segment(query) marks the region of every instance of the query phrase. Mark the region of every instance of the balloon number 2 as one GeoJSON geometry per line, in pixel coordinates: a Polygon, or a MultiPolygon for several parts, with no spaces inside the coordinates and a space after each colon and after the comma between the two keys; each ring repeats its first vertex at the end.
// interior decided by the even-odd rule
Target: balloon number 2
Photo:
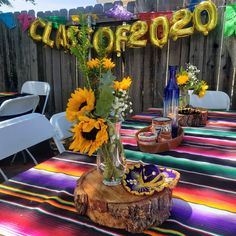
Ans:
{"type": "MultiPolygon", "coordinates": [[[[145,47],[148,41],[142,37],[149,31],[149,35],[151,43],[155,46],[161,48],[167,43],[169,37],[173,39],[173,40],[177,40],[178,38],[190,36],[194,33],[194,29],[206,36],[212,30],[216,27],[218,18],[218,14],[216,6],[211,0],[207,0],[209,1],[204,1],[196,5],[193,13],[188,9],[182,9],[175,12],[174,13],[170,22],[166,16],[160,16],[152,20],[152,21],[148,29],[148,24],[144,21],[137,21],[130,25],[124,25],[118,26],[115,33],[108,27],[103,27],[98,30],[101,34],[108,38],[108,44],[107,53],[111,52],[113,48],[117,53],[120,57],[122,45],[125,43],[129,48],[141,47],[145,47]],[[202,16],[207,13],[206,22],[203,23],[202,16]],[[161,27],[161,36],[158,32],[161,27]]],[[[93,43],[95,50],[99,49],[99,39],[98,34],[95,33],[93,43]]]]}

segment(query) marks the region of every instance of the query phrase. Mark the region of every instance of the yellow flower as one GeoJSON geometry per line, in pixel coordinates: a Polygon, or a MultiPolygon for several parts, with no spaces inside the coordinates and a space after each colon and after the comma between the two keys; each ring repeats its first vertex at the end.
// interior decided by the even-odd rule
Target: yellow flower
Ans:
{"type": "Polygon", "coordinates": [[[96,59],[92,59],[88,61],[87,62],[87,66],[91,69],[98,68],[100,62],[99,59],[95,58],[96,59]]]}
{"type": "Polygon", "coordinates": [[[184,85],[188,82],[189,78],[188,75],[179,75],[177,78],[177,84],[180,85],[184,85]]]}
{"type": "Polygon", "coordinates": [[[85,111],[89,112],[93,110],[94,108],[95,101],[95,97],[94,92],[90,89],[91,90],[87,90],[85,87],[84,89],[78,88],[80,89],[73,91],[75,92],[71,94],[71,98],[69,100],[67,104],[66,113],[66,118],[70,121],[75,121],[77,120],[79,116],[84,115],[85,111]]]}
{"type": "Polygon", "coordinates": [[[110,70],[115,67],[115,63],[112,62],[110,58],[103,58],[102,63],[102,64],[104,68],[105,69],[110,70]]]}
{"type": "Polygon", "coordinates": [[[72,15],[71,18],[73,22],[77,22],[77,24],[80,20],[79,16],[77,15],[72,15]]]}
{"type": "Polygon", "coordinates": [[[203,81],[203,85],[202,83],[201,89],[198,95],[199,97],[203,97],[205,95],[207,88],[208,90],[208,86],[205,81],[204,83],[203,81]]]}
{"type": "Polygon", "coordinates": [[[132,82],[131,78],[129,76],[127,77],[125,79],[125,76],[121,82],[117,81],[114,81],[114,86],[113,86],[116,91],[117,89],[117,91],[121,89],[122,90],[127,90],[130,86],[132,82]]]}
{"type": "Polygon", "coordinates": [[[74,133],[73,140],[69,148],[73,150],[74,151],[78,151],[83,154],[88,153],[89,157],[90,156],[99,148],[105,143],[107,143],[108,140],[107,125],[105,124],[103,119],[92,119],[88,117],[84,116],[80,116],[79,119],[81,121],[72,128],[72,132],[74,133]]]}

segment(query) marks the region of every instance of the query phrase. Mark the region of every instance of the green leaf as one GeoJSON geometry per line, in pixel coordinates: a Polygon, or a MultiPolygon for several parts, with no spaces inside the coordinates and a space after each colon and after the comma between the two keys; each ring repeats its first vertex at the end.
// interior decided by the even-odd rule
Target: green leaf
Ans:
{"type": "Polygon", "coordinates": [[[112,73],[111,71],[107,71],[107,72],[103,74],[100,80],[100,86],[107,86],[112,87],[113,83],[113,82],[116,78],[112,73]]]}
{"type": "Polygon", "coordinates": [[[111,86],[103,85],[105,86],[101,86],[99,90],[99,97],[96,103],[96,106],[95,115],[105,118],[108,117],[111,111],[111,109],[114,97],[113,94],[113,88],[112,90],[111,86]]]}

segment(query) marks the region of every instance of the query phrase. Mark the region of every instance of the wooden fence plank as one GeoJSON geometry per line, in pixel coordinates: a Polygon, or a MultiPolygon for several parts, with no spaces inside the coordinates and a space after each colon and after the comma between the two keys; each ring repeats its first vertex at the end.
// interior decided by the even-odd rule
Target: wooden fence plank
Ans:
{"type": "Polygon", "coordinates": [[[142,99],[143,93],[142,95],[143,87],[142,81],[144,69],[143,68],[143,54],[142,56],[143,50],[141,49],[134,49],[130,48],[126,50],[125,63],[125,74],[131,76],[133,79],[132,85],[130,90],[131,98],[133,105],[134,114],[139,112],[143,109],[142,105],[143,97],[142,99]]]}

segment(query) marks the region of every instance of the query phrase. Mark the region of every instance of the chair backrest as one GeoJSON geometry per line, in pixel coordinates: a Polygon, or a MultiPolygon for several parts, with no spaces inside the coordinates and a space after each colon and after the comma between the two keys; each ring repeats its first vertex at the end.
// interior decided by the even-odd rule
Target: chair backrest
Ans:
{"type": "Polygon", "coordinates": [[[207,90],[205,96],[204,96],[200,98],[196,95],[191,93],[194,91],[190,90],[189,89],[190,101],[190,105],[194,107],[200,107],[208,109],[215,109],[224,110],[228,111],[230,107],[230,99],[228,95],[224,92],[223,91],[219,91],[207,90]]]}
{"type": "MultiPolygon", "coordinates": [[[[57,139],[55,131],[53,127],[50,123],[48,119],[43,115],[38,113],[29,114],[7,120],[0,122],[0,160],[5,158],[18,152],[24,150],[41,142],[48,139],[52,138],[57,139]]],[[[59,142],[58,147],[60,153],[64,151],[63,146],[59,142]]]]}
{"type": "MultiPolygon", "coordinates": [[[[61,112],[56,114],[55,114],[51,117],[50,122],[54,128],[56,133],[57,139],[61,140],[68,138],[72,136],[72,133],[70,132],[71,128],[72,127],[74,123],[67,120],[65,116],[66,114],[65,112],[61,112]]],[[[55,141],[56,145],[58,144],[55,141]]]]}
{"type": "Polygon", "coordinates": [[[50,92],[50,87],[49,83],[40,81],[27,81],[22,85],[21,92],[22,93],[27,93],[41,96],[45,96],[45,98],[43,106],[41,113],[44,114],[48,99],[50,92]]]}
{"type": "Polygon", "coordinates": [[[31,111],[34,112],[39,102],[39,96],[35,95],[27,95],[27,96],[10,99],[7,100],[2,103],[0,107],[0,116],[11,116],[23,114],[31,111]]]}

